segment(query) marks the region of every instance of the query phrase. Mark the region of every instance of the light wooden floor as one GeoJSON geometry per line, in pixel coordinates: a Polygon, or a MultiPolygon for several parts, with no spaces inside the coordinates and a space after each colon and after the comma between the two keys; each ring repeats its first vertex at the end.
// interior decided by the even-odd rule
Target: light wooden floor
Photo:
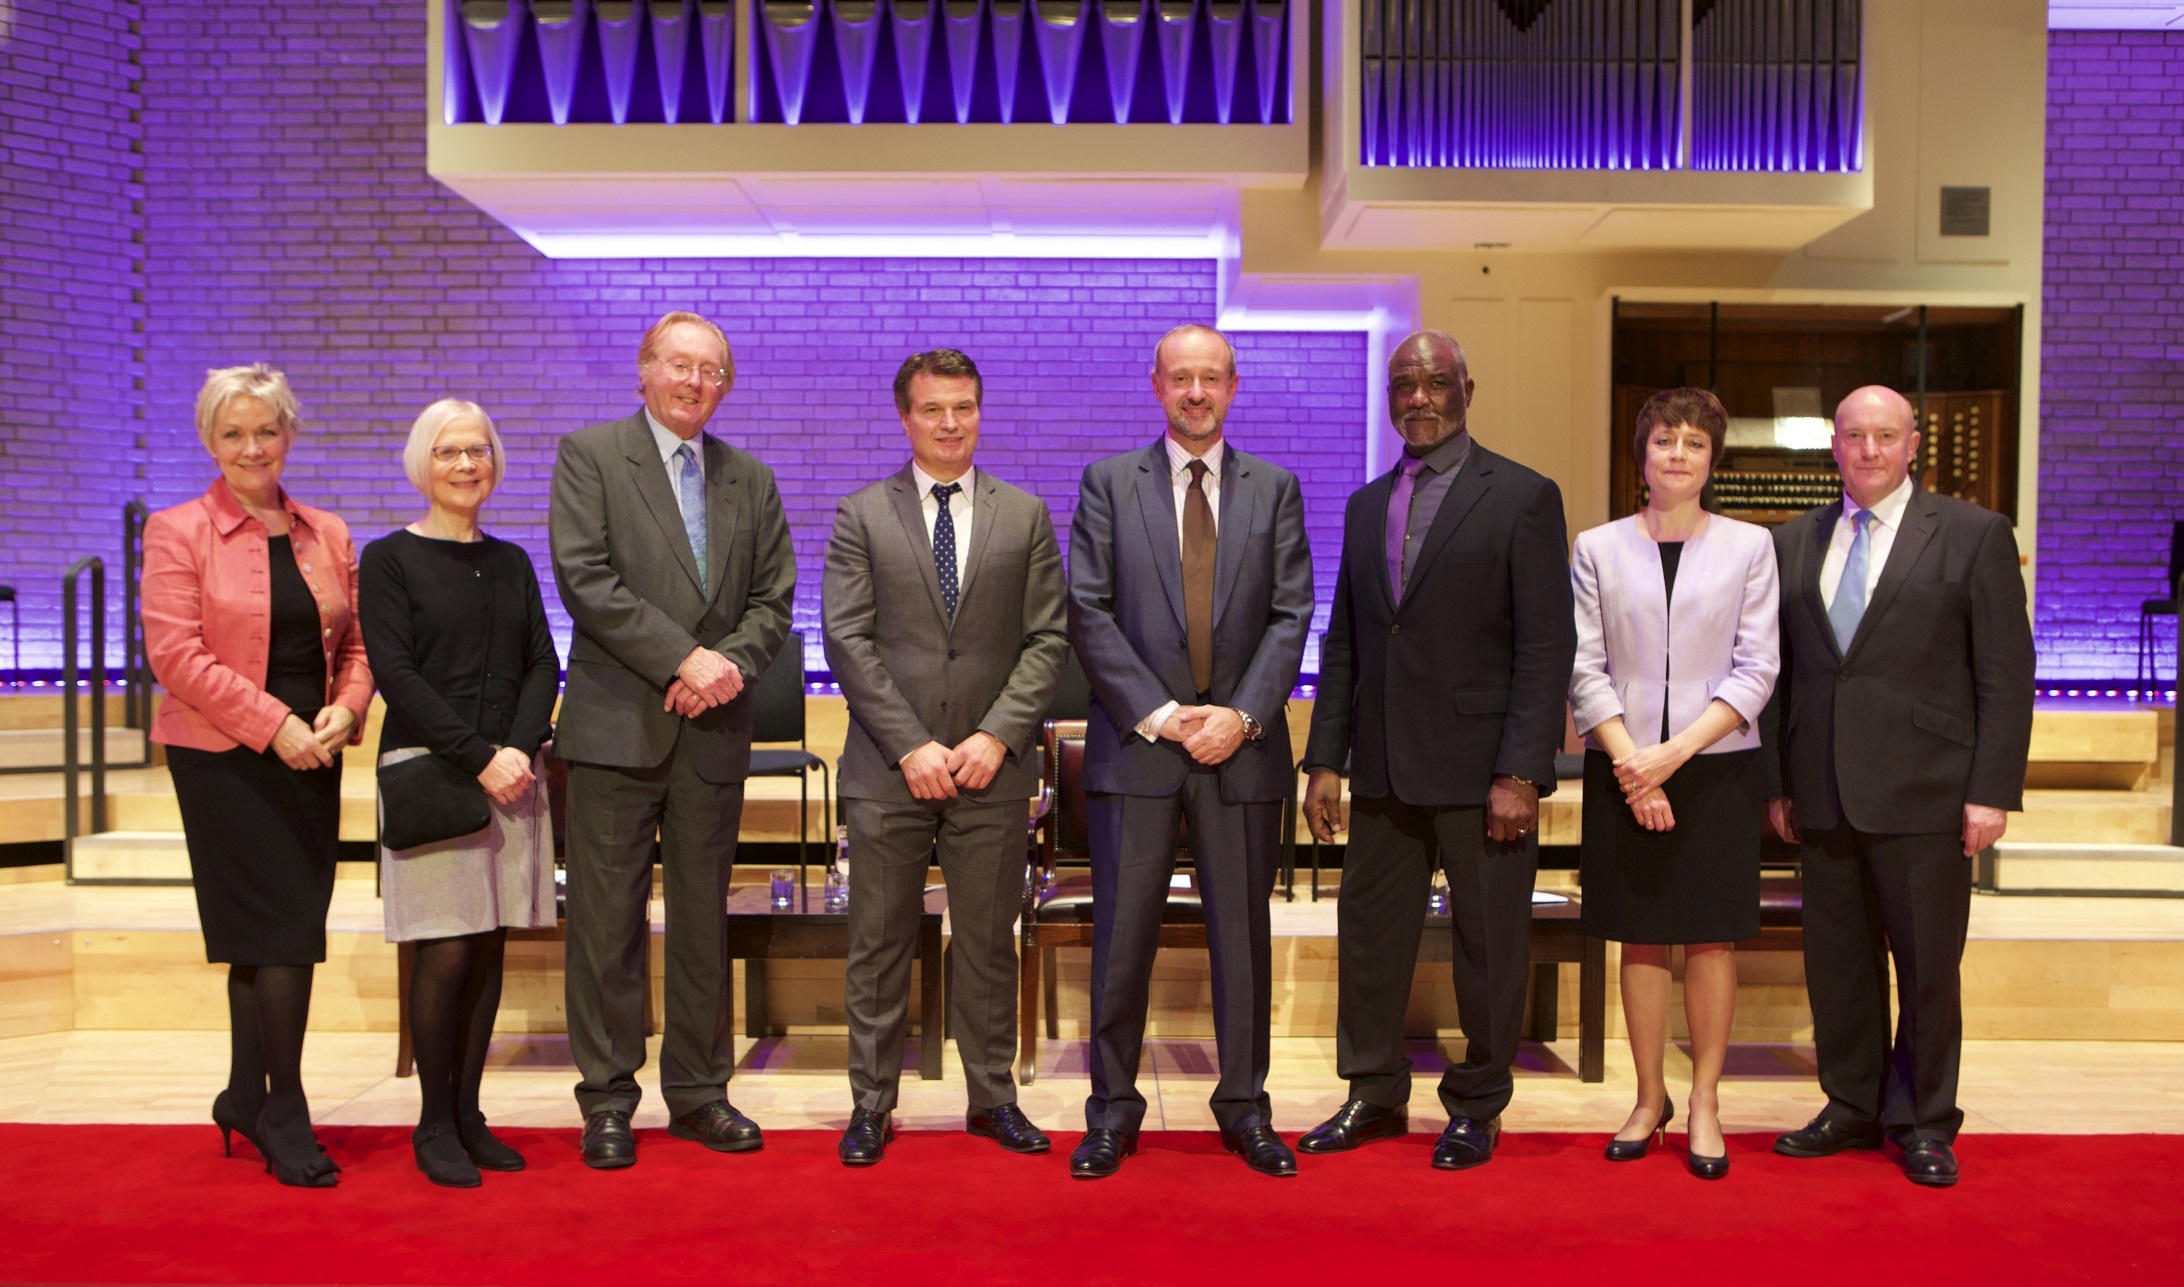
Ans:
{"type": "MultiPolygon", "coordinates": [[[[1967,1131],[2029,1133],[2184,1132],[2184,1043],[1985,1041],[1966,1045],[1961,1095],[1967,1131]]],[[[80,1030],[0,1040],[0,1121],[200,1123],[226,1074],[227,1037],[217,1032],[80,1030]]],[[[849,1110],[841,1037],[801,1036],[760,1041],[737,1038],[739,1068],[729,1096],[761,1125],[777,1129],[839,1129],[849,1110]]],[[[1633,1080],[1627,1047],[1610,1044],[1605,1083],[1584,1086],[1574,1073],[1575,1041],[1524,1047],[1506,1127],[1515,1130],[1606,1132],[1619,1124],[1631,1105],[1633,1080]]],[[[403,1124],[416,1119],[416,1082],[391,1076],[393,1040],[382,1034],[312,1033],[303,1065],[317,1120],[334,1124],[403,1124]]],[[[482,1092],[490,1119],[512,1125],[571,1127],[580,1121],[570,1094],[575,1075],[561,1037],[497,1038],[482,1092]]],[[[1722,1093],[1726,1127],[1732,1131],[1773,1131],[1803,1124],[1820,1106],[1808,1045],[1734,1047],[1722,1093]]],[[[1212,1042],[1149,1042],[1142,1084],[1151,1103],[1146,1129],[1211,1130],[1212,1042]]],[[[1280,1130],[1301,1132],[1333,1111],[1343,1099],[1330,1038],[1276,1039],[1269,1085],[1280,1130]]],[[[1050,1130],[1079,1131],[1086,1081],[1084,1042],[1045,1043],[1040,1077],[1020,1093],[1026,1111],[1050,1130]]],[[[956,1129],[963,1110],[963,1083],[951,1048],[944,1080],[927,1083],[906,1075],[898,1121],[908,1129],[956,1129]]],[[[1420,1043],[1412,1107],[1416,1129],[1436,1129],[1444,1119],[1433,1091],[1441,1055],[1420,1043]]],[[[666,1125],[656,1090],[658,1039],[652,1041],[638,1127],[666,1125]]],[[[1688,1083],[1688,1062],[1672,1047],[1668,1076],[1679,1099],[1688,1083]]]]}

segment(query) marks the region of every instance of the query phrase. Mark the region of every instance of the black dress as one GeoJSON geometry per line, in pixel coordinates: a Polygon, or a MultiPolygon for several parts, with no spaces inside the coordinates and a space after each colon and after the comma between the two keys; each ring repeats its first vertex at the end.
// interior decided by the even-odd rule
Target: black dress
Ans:
{"type": "MultiPolygon", "coordinates": [[[[1624,800],[1609,754],[1590,749],[1586,754],[1580,863],[1583,926],[1587,934],[1624,943],[1663,945],[1738,941],[1759,935],[1760,837],[1764,803],[1758,750],[1695,755],[1663,787],[1675,822],[1671,831],[1653,832],[1642,827],[1624,800]]],[[[1659,544],[1670,611],[1682,542],[1659,544]]],[[[1664,703],[1662,740],[1671,735],[1664,703]]]]}
{"type": "MultiPolygon", "coordinates": [[[[326,954],[325,924],[335,876],[340,806],[341,764],[301,772],[288,768],[270,748],[257,753],[244,746],[218,752],[169,745],[166,753],[183,822],[208,961],[249,965],[298,965],[322,962],[326,954]]],[[[325,701],[326,671],[317,604],[297,565],[290,539],[284,536],[269,539],[271,620],[266,689],[309,725],[325,701]]]]}

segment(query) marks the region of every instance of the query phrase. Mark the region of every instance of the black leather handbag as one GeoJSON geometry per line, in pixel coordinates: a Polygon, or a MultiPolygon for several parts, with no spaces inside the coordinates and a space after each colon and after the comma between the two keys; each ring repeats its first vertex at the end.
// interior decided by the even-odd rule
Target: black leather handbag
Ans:
{"type": "Polygon", "coordinates": [[[437,754],[427,753],[378,768],[377,779],[381,802],[381,843],[390,850],[402,850],[479,832],[491,823],[491,804],[477,778],[437,754]]]}

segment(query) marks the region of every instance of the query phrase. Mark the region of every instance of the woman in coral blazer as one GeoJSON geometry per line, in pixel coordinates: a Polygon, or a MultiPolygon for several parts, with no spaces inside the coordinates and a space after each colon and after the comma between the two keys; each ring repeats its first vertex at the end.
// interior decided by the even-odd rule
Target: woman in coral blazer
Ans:
{"type": "Polygon", "coordinates": [[[150,735],[165,747],[183,821],[208,960],[230,965],[231,1074],[212,1111],[225,1143],[240,1130],[284,1184],[331,1187],[338,1170],[314,1139],[299,1067],[315,964],[326,959],[325,923],[334,879],[340,803],[340,750],[359,741],[373,686],[355,619],[355,558],[348,530],[339,517],[290,499],[278,482],[299,423],[296,402],[282,374],[261,365],[211,371],[197,399],[197,430],[221,473],[201,497],[154,514],[146,525],[142,597],[148,659],[167,693],[150,735]]]}

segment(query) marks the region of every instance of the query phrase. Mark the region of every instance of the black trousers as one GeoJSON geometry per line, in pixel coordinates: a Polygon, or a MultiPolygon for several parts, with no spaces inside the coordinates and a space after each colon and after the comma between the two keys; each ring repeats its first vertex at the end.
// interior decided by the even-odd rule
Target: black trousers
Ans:
{"type": "Polygon", "coordinates": [[[1538,862],[1536,833],[1512,844],[1487,841],[1485,808],[1424,808],[1391,797],[1352,799],[1349,836],[1337,906],[1339,954],[1337,1072],[1349,1081],[1351,1096],[1382,1107],[1408,1107],[1412,1065],[1404,1050],[1402,1027],[1425,923],[1432,870],[1445,871],[1450,891],[1454,991],[1466,1045],[1465,1060],[1444,1070],[1438,1092],[1448,1115],[1491,1120],[1505,1108],[1513,1093],[1512,1065],[1518,1049],[1529,976],[1532,891],[1538,862]]]}
{"type": "Polygon", "coordinates": [[[1964,1117],[1956,1103],[1962,1038],[1960,971],[1969,917],[1971,870],[1958,833],[1871,835],[1843,825],[1824,831],[1805,831],[1801,847],[1805,972],[1813,1016],[1819,1079],[1828,1101],[1823,1118],[1862,1125],[1878,1123],[1891,1139],[1954,1139],[1964,1117]],[[1891,1041],[1888,988],[1891,955],[1897,978],[1897,1020],[1891,1041]]]}
{"type": "Polygon", "coordinates": [[[675,755],[649,771],[570,763],[567,856],[566,1001],[572,1055],[581,1074],[575,1095],[585,1115],[608,1109],[634,1113],[640,1094],[634,1075],[647,1057],[642,1011],[651,936],[648,912],[655,833],[663,872],[665,911],[665,1031],[661,1055],[661,1090],[670,1114],[679,1116],[723,1097],[734,1063],[725,934],[725,903],[737,842],[745,784],[706,782],[683,759],[675,755]]]}
{"type": "Polygon", "coordinates": [[[1092,1091],[1086,1106],[1086,1126],[1137,1133],[1148,1105],[1136,1085],[1161,920],[1175,866],[1178,819],[1186,818],[1207,928],[1219,1073],[1211,1099],[1212,1112],[1225,1132],[1273,1122],[1265,1088],[1270,1056],[1271,959],[1269,905],[1278,861],[1280,802],[1224,804],[1217,775],[1193,770],[1178,793],[1164,798],[1088,793],[1087,810],[1094,895],[1092,1091]]]}
{"type": "MultiPolygon", "coordinates": [[[[849,1033],[849,1074],[856,1108],[877,1112],[893,1111],[897,1104],[914,952],[924,908],[923,894],[930,863],[938,861],[948,893],[952,972],[948,993],[950,1020],[965,1076],[969,1107],[977,1111],[1017,1102],[1012,1065],[1016,1047],[1017,959],[1013,927],[1022,908],[1026,882],[1024,801],[960,798],[906,804],[853,798],[842,801],[850,839],[849,957],[845,972],[845,1011],[849,1033]]],[[[942,1034],[928,1031],[920,1040],[940,1042],[942,1034]]]]}

